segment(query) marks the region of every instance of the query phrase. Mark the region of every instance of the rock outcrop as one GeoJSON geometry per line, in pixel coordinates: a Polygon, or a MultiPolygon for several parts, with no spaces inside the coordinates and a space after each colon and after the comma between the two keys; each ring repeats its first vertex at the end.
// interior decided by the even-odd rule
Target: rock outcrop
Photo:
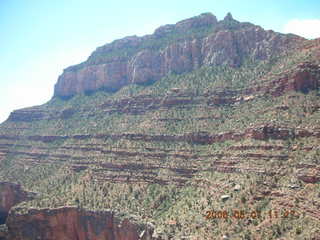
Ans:
{"type": "Polygon", "coordinates": [[[131,223],[128,219],[120,220],[114,216],[113,212],[101,211],[92,211],[84,210],[73,207],[62,207],[55,209],[30,209],[26,214],[19,214],[14,212],[10,213],[6,224],[8,229],[8,234],[6,240],[63,240],[61,239],[70,240],[78,239],[76,240],[103,240],[107,239],[118,240],[152,240],[152,229],[148,226],[131,223]]]}
{"type": "Polygon", "coordinates": [[[98,89],[117,90],[126,85],[133,83],[143,84],[156,81],[170,73],[179,74],[197,69],[201,66],[218,65],[240,66],[246,59],[259,60],[264,60],[288,50],[304,39],[297,36],[280,34],[270,31],[266,31],[260,27],[247,23],[241,23],[233,19],[230,13],[219,23],[214,15],[208,13],[179,22],[174,25],[166,25],[159,28],[153,34],[142,37],[133,36],[118,40],[98,48],[86,61],[78,65],[67,68],[59,78],[55,88],[54,96],[69,97],[79,93],[90,92],[98,89]]]}

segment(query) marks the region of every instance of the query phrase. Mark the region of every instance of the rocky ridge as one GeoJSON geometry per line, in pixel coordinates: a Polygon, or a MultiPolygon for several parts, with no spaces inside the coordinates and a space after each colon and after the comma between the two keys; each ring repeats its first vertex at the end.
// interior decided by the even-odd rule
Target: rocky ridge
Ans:
{"type": "Polygon", "coordinates": [[[140,38],[135,36],[118,40],[97,49],[84,63],[65,69],[55,86],[55,96],[68,97],[81,93],[104,89],[115,91],[126,85],[133,83],[144,84],[157,81],[169,73],[179,74],[191,71],[203,66],[212,66],[227,65],[235,67],[240,66],[247,58],[255,61],[269,59],[274,56],[287,51],[303,41],[300,37],[292,35],[285,35],[271,31],[266,31],[260,27],[247,23],[241,23],[233,19],[230,14],[220,22],[213,14],[203,14],[180,22],[174,25],[165,25],[156,30],[153,35],[148,35],[140,38]],[[205,27],[205,33],[199,36],[192,32],[202,32],[205,27]],[[181,36],[170,41],[170,35],[181,36]],[[164,45],[160,47],[157,45],[159,41],[163,41],[164,45]]]}

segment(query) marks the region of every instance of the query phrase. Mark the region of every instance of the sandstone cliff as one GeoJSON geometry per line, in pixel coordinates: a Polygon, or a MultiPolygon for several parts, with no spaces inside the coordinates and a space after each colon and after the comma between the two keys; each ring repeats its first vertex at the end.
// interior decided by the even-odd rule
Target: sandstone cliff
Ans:
{"type": "Polygon", "coordinates": [[[248,23],[242,23],[235,21],[229,13],[222,21],[218,21],[214,15],[208,13],[182,21],[172,25],[166,25],[155,30],[154,34],[141,37],[132,36],[124,38],[98,48],[86,61],[78,65],[67,68],[59,78],[55,88],[54,96],[69,97],[78,93],[90,92],[98,89],[117,90],[126,85],[133,83],[143,84],[157,81],[169,73],[179,74],[191,71],[202,66],[217,66],[221,65],[240,66],[245,60],[263,60],[268,59],[292,48],[304,38],[292,35],[286,35],[265,30],[258,26],[248,23]]]}

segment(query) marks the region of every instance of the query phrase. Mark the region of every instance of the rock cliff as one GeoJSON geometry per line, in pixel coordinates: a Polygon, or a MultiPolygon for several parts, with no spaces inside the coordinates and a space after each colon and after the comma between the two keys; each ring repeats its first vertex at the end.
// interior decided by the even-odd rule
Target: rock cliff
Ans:
{"type": "Polygon", "coordinates": [[[180,74],[194,70],[202,66],[212,66],[227,65],[235,67],[239,66],[246,60],[265,60],[278,55],[294,47],[304,39],[293,35],[286,35],[265,30],[252,24],[238,22],[229,14],[219,22],[214,15],[208,13],[179,22],[173,25],[166,25],[155,30],[154,34],[141,37],[127,37],[98,48],[86,61],[78,65],[67,68],[59,78],[55,86],[54,96],[69,97],[79,93],[89,92],[99,89],[115,91],[126,85],[133,83],[142,84],[154,82],[170,73],[180,74]]]}

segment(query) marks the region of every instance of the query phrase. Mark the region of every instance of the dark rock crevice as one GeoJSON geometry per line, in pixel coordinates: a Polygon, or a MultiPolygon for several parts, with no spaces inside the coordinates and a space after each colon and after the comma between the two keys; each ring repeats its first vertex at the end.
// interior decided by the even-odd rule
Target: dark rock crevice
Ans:
{"type": "Polygon", "coordinates": [[[19,203],[33,199],[35,197],[35,193],[24,191],[19,184],[12,183],[8,182],[0,182],[0,225],[5,223],[9,212],[11,208],[19,203]]]}
{"type": "Polygon", "coordinates": [[[5,224],[6,220],[8,216],[8,212],[4,211],[0,211],[0,225],[5,224]]]}

